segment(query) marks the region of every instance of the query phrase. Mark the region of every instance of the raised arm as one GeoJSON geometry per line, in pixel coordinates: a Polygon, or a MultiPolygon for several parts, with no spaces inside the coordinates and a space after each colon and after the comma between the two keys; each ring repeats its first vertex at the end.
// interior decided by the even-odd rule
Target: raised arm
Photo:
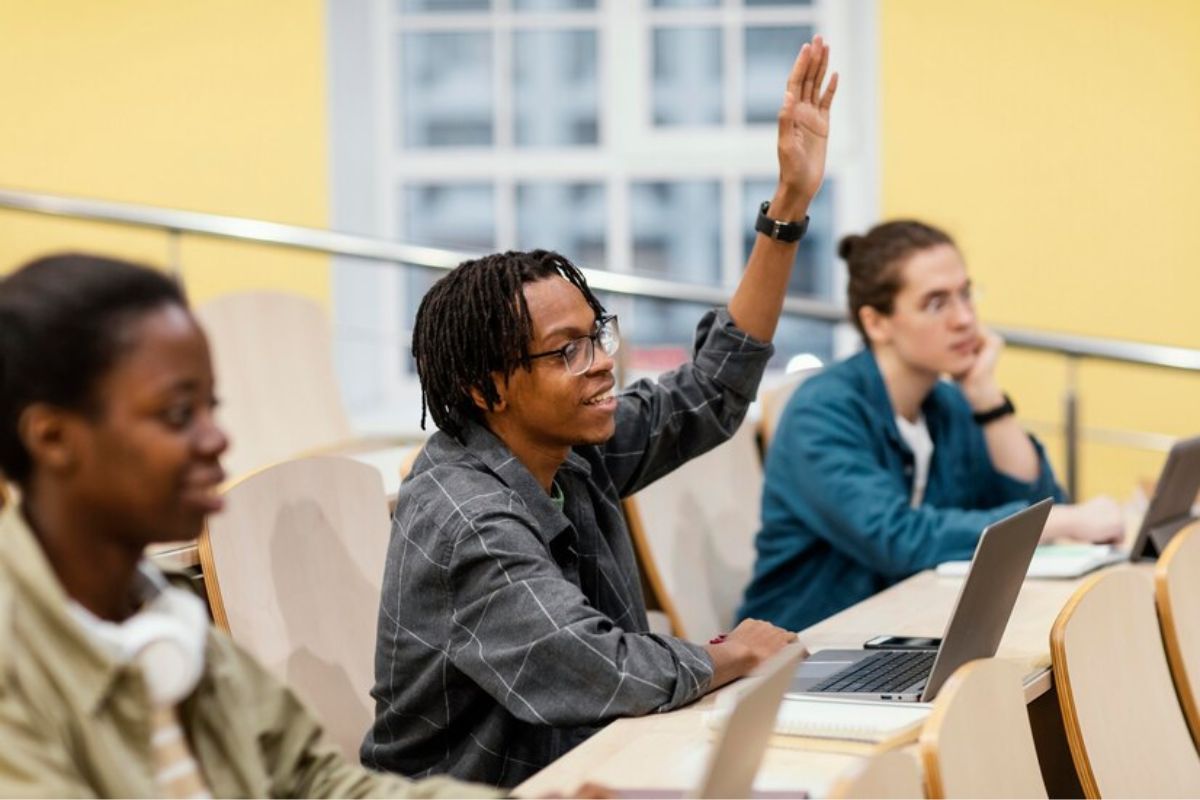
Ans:
{"type": "MultiPolygon", "coordinates": [[[[821,185],[825,167],[830,111],[837,85],[837,72],[831,75],[823,91],[830,50],[819,35],[802,47],[790,74],[779,116],[777,147],[780,175],[767,215],[774,220],[800,222],[806,217],[810,203],[821,185]]],[[[798,244],[779,241],[761,233],[757,237],[742,278],[728,306],[731,317],[739,328],[759,340],[770,341],[776,329],[798,244]]]]}

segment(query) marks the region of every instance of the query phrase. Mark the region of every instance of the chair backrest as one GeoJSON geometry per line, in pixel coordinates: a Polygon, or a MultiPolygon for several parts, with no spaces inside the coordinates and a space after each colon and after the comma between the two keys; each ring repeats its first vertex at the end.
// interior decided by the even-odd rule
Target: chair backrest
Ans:
{"type": "Polygon", "coordinates": [[[1197,696],[1200,691],[1200,523],[1194,523],[1175,535],[1157,560],[1155,572],[1156,598],[1168,660],[1182,706],[1194,740],[1200,748],[1200,710],[1197,696]]]}
{"type": "Polygon", "coordinates": [[[1022,669],[1015,663],[998,659],[984,659],[970,662],[959,668],[941,688],[919,740],[919,747],[929,798],[977,797],[982,798],[1046,798],[1047,794],[1037,757],[1022,684],[1022,669]]]}
{"type": "Polygon", "coordinates": [[[214,620],[279,678],[292,686],[324,723],[330,735],[355,762],[362,737],[373,719],[374,707],[368,693],[373,684],[376,619],[389,534],[388,512],[381,477],[376,469],[346,458],[315,457],[277,464],[239,481],[226,492],[226,511],[211,518],[198,546],[214,620]]]}
{"type": "Polygon", "coordinates": [[[334,368],[332,339],[328,317],[317,303],[300,295],[262,291],[221,295],[201,305],[195,310],[209,337],[222,404],[218,415],[231,436],[231,446],[223,461],[230,474],[236,476],[323,447],[350,439],[353,431],[343,405],[334,368]]]}
{"type": "Polygon", "coordinates": [[[1053,672],[1072,756],[1085,794],[1089,797],[1187,797],[1200,795],[1200,763],[1172,683],[1155,608],[1153,585],[1148,573],[1129,566],[1103,572],[1086,581],[1066,603],[1051,631],[1053,672]]]}
{"type": "Polygon", "coordinates": [[[828,797],[855,800],[859,798],[924,798],[924,793],[919,765],[913,754],[905,749],[892,749],[870,757],[860,766],[839,777],[830,787],[828,797]]]}
{"type": "Polygon", "coordinates": [[[755,557],[754,538],[758,530],[763,477],[752,426],[743,424],[729,441],[676,469],[625,501],[625,511],[646,582],[670,620],[676,634],[701,642],[729,629],[741,593],[750,578],[755,557]]]}
{"type": "Polygon", "coordinates": [[[781,380],[768,388],[760,390],[759,397],[760,409],[759,432],[763,456],[767,452],[777,429],[783,412],[793,394],[803,382],[820,371],[821,367],[814,367],[786,374],[781,380]]]}
{"type": "Polygon", "coordinates": [[[424,444],[413,446],[409,453],[404,457],[399,466],[398,470],[400,482],[404,482],[411,473],[416,461],[419,457],[423,449],[424,444]]]}

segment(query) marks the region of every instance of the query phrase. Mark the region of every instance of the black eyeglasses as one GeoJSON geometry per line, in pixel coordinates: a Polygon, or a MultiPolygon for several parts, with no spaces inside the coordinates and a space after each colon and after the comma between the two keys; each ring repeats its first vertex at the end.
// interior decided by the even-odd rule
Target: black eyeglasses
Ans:
{"type": "Polygon", "coordinates": [[[595,348],[597,342],[607,355],[612,356],[618,351],[620,342],[619,326],[616,315],[604,315],[597,319],[595,330],[589,335],[572,339],[563,347],[553,350],[529,355],[530,360],[553,356],[561,356],[568,373],[577,375],[586,373],[594,364],[595,348]]]}

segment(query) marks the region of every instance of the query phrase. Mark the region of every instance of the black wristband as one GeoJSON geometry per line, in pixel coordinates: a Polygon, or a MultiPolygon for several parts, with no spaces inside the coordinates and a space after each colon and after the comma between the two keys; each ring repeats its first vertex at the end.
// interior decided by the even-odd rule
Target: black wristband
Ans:
{"type": "Polygon", "coordinates": [[[1002,404],[986,411],[974,413],[973,418],[976,424],[983,426],[1001,418],[1015,413],[1015,407],[1007,394],[1003,394],[1004,400],[1002,404]]]}
{"type": "Polygon", "coordinates": [[[805,216],[804,220],[797,222],[783,221],[773,219],[767,215],[770,205],[770,201],[764,201],[760,206],[755,225],[755,230],[768,236],[778,241],[789,243],[798,241],[806,232],[809,224],[809,216],[805,216]]]}

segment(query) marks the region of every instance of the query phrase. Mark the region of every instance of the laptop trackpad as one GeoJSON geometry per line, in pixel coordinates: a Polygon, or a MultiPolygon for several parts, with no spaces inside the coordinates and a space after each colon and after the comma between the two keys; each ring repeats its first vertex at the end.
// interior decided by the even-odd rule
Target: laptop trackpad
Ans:
{"type": "Polygon", "coordinates": [[[874,651],[854,650],[824,650],[816,652],[800,664],[788,689],[789,693],[803,692],[835,673],[867,657],[874,651]]]}

